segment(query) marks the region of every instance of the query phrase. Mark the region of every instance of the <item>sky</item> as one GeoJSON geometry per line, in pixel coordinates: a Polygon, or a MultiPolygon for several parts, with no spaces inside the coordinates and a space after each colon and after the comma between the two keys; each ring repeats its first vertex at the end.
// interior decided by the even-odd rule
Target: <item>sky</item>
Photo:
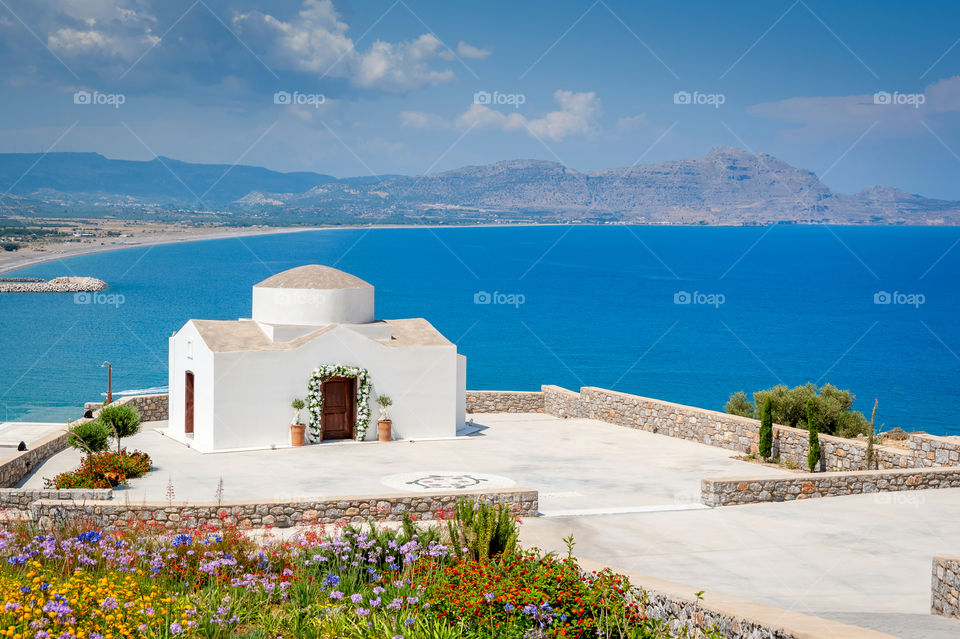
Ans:
{"type": "Polygon", "coordinates": [[[419,174],[516,158],[548,159],[582,171],[702,156],[713,146],[727,145],[769,154],[818,174],[829,187],[848,194],[878,183],[931,197],[960,198],[960,2],[830,2],[815,0],[778,0],[723,2],[543,1],[294,0],[257,3],[243,0],[0,0],[0,152],[94,151],[118,159],[148,160],[158,155],[193,162],[258,165],[281,171],[307,170],[343,177],[376,174],[419,174]]]}

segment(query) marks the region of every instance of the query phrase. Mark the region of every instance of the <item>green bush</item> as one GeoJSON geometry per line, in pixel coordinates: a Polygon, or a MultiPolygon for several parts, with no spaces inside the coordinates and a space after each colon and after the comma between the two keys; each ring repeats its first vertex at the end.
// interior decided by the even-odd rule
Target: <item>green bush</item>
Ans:
{"type": "Polygon", "coordinates": [[[453,517],[448,523],[448,532],[452,548],[460,559],[483,560],[516,550],[518,536],[517,523],[507,505],[500,503],[495,506],[487,503],[476,503],[462,498],[454,507],[453,517]]]}
{"type": "Polygon", "coordinates": [[[112,404],[104,407],[99,414],[98,421],[103,424],[107,431],[117,439],[117,452],[120,452],[120,439],[136,434],[140,430],[141,418],[139,412],[131,404],[112,404]]]}
{"type": "Polygon", "coordinates": [[[68,446],[78,449],[88,454],[100,452],[106,449],[112,432],[107,426],[98,421],[91,421],[77,424],[70,428],[68,432],[67,441],[68,446]]]}
{"type": "Polygon", "coordinates": [[[103,451],[90,456],[75,470],[58,474],[52,479],[44,479],[44,487],[62,489],[93,488],[112,488],[123,483],[128,479],[140,477],[151,469],[151,459],[147,454],[139,451],[118,453],[103,451]]]}
{"type": "Polygon", "coordinates": [[[806,405],[809,400],[813,400],[819,432],[844,437],[855,437],[860,434],[866,434],[869,429],[868,421],[860,411],[851,410],[856,396],[848,390],[841,390],[829,383],[819,388],[811,383],[792,388],[782,385],[754,392],[752,402],[747,400],[746,393],[739,391],[733,394],[725,406],[727,413],[760,419],[762,407],[766,399],[770,398],[772,419],[774,423],[795,427],[802,427],[806,422],[806,405]]]}
{"type": "Polygon", "coordinates": [[[807,401],[806,409],[807,417],[807,427],[809,436],[808,467],[812,473],[820,462],[821,452],[819,437],[819,430],[818,426],[814,400],[812,399],[807,401]]]}
{"type": "Polygon", "coordinates": [[[724,407],[724,411],[729,414],[738,415],[744,417],[752,418],[754,412],[752,403],[748,399],[744,391],[736,391],[730,398],[724,407]]]}
{"type": "Polygon", "coordinates": [[[770,458],[772,454],[772,449],[773,431],[772,426],[773,422],[772,417],[772,401],[768,396],[762,404],[761,417],[761,424],[759,434],[759,442],[758,447],[760,455],[765,458],[770,458]]]}

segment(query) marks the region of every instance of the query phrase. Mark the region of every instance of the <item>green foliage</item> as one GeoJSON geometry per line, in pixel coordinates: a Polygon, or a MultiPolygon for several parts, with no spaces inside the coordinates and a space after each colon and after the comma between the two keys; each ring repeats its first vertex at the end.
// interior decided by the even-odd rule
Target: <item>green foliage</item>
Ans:
{"type": "Polygon", "coordinates": [[[813,383],[807,384],[790,388],[784,385],[777,385],[769,389],[753,392],[753,402],[748,401],[743,391],[738,391],[731,396],[724,409],[727,413],[760,419],[762,408],[766,400],[770,399],[772,419],[774,423],[795,427],[802,427],[806,422],[806,405],[809,400],[813,401],[819,430],[824,433],[845,437],[855,437],[860,434],[866,434],[869,425],[863,414],[851,409],[856,396],[848,390],[841,390],[829,383],[819,388],[813,383]]]}
{"type": "Polygon", "coordinates": [[[730,398],[724,407],[724,411],[729,414],[738,415],[744,417],[753,417],[753,405],[748,399],[744,391],[736,391],[730,398]]]}
{"type": "Polygon", "coordinates": [[[120,452],[120,438],[129,437],[137,433],[140,429],[141,419],[139,412],[130,404],[110,404],[101,409],[98,420],[117,440],[117,451],[120,452]]]}
{"type": "Polygon", "coordinates": [[[806,404],[807,422],[807,427],[809,435],[808,467],[812,473],[820,462],[821,452],[819,437],[818,419],[815,413],[815,404],[813,399],[809,399],[806,404]]]}
{"type": "Polygon", "coordinates": [[[475,503],[461,498],[454,507],[454,516],[448,523],[448,532],[452,548],[460,559],[483,560],[514,551],[517,545],[518,533],[517,523],[506,504],[475,503]]]}
{"type": "Polygon", "coordinates": [[[377,403],[382,407],[387,407],[393,404],[392,400],[389,396],[385,395],[379,395],[377,399],[377,403]]]}
{"type": "Polygon", "coordinates": [[[22,246],[16,242],[5,242],[0,245],[5,251],[11,252],[19,250],[22,246]]]}
{"type": "Polygon", "coordinates": [[[768,396],[762,404],[761,415],[761,424],[759,434],[759,454],[765,458],[770,458],[772,453],[772,449],[773,431],[772,426],[773,422],[772,417],[772,401],[768,396]]]}
{"type": "Polygon", "coordinates": [[[99,421],[91,421],[89,422],[82,422],[71,427],[68,432],[67,441],[68,446],[75,448],[89,454],[100,452],[106,449],[112,433],[108,427],[99,421]]]}
{"type": "Polygon", "coordinates": [[[303,399],[295,398],[291,403],[291,407],[298,411],[302,410],[306,405],[303,399]]]}

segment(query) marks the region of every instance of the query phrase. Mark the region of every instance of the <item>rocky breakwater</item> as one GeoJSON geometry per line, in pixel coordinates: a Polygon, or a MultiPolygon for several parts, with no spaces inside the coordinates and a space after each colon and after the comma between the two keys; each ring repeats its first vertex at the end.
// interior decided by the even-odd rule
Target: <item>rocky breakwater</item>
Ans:
{"type": "Polygon", "coordinates": [[[65,293],[98,292],[106,289],[107,283],[102,280],[91,277],[58,277],[47,281],[41,280],[27,281],[23,278],[14,278],[0,279],[0,293],[65,293]]]}

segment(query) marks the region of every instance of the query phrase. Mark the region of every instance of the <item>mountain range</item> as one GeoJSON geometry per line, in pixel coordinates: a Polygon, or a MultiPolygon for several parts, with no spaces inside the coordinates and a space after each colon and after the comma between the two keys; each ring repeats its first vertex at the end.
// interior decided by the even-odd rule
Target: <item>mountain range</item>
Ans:
{"type": "Polygon", "coordinates": [[[668,161],[582,173],[553,161],[511,160],[417,176],[389,175],[345,179],[312,172],[282,173],[259,167],[187,163],[161,157],[148,161],[113,160],[94,153],[0,154],[0,188],[6,192],[1,203],[21,215],[81,214],[200,214],[227,218],[268,220],[413,221],[471,222],[556,221],[709,224],[826,223],[861,224],[960,224],[960,202],[926,198],[884,186],[872,186],[852,195],[831,191],[812,171],[796,168],[768,154],[752,154],[734,147],[716,147],[701,158],[668,161]]]}

